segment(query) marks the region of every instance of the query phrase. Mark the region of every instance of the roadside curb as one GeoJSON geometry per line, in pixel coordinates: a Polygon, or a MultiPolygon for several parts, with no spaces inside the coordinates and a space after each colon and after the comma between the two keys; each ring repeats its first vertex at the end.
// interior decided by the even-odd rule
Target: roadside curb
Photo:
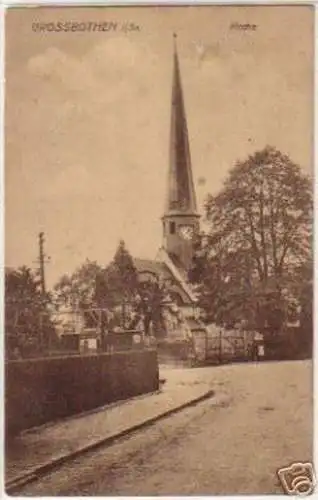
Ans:
{"type": "Polygon", "coordinates": [[[125,405],[130,402],[138,401],[147,398],[145,397],[161,394],[162,390],[160,388],[151,392],[138,395],[132,397],[128,399],[123,399],[94,408],[71,415],[47,422],[21,431],[21,435],[25,436],[36,433],[40,429],[47,429],[53,426],[62,422],[67,422],[76,419],[81,419],[99,412],[125,405]]]}
{"type": "Polygon", "coordinates": [[[79,449],[45,463],[24,474],[22,474],[12,479],[5,483],[5,490],[8,495],[18,492],[20,488],[37,479],[41,476],[63,464],[74,459],[87,452],[92,451],[102,446],[111,445],[112,443],[137,431],[152,425],[158,421],[174,414],[186,408],[194,405],[215,395],[215,390],[208,390],[199,396],[185,402],[178,406],[157,415],[126,429],[112,435],[102,438],[79,449]]]}

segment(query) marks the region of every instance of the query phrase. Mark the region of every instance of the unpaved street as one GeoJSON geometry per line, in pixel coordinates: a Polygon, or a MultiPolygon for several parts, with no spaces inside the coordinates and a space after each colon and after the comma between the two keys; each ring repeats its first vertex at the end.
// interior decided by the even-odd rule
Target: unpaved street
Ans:
{"type": "Polygon", "coordinates": [[[190,370],[189,383],[199,383],[202,379],[210,381],[215,388],[216,396],[196,406],[170,417],[111,446],[86,455],[56,470],[44,478],[25,487],[18,495],[162,495],[273,494],[282,492],[276,476],[276,469],[294,461],[311,460],[312,452],[312,383],[311,362],[299,362],[240,364],[196,369],[190,370]]]}

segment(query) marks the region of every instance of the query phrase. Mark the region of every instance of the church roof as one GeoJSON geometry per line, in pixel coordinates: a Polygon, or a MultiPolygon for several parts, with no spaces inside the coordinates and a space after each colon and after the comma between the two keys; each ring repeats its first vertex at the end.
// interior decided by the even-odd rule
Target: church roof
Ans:
{"type": "Polygon", "coordinates": [[[184,213],[186,214],[197,215],[197,208],[196,199],[193,181],[189,142],[186,114],[183,95],[179,62],[176,45],[176,35],[174,35],[175,39],[173,66],[173,76],[172,95],[171,114],[170,137],[170,151],[167,196],[164,215],[168,215],[184,213]]]}
{"type": "Polygon", "coordinates": [[[134,264],[138,273],[151,273],[161,277],[163,279],[172,279],[172,274],[166,265],[162,262],[154,260],[137,258],[133,258],[134,264]]]}
{"type": "Polygon", "coordinates": [[[182,265],[182,264],[180,260],[176,255],[172,253],[168,253],[168,256],[170,260],[178,271],[182,277],[182,278],[186,280],[187,278],[187,272],[182,265]]]}
{"type": "Polygon", "coordinates": [[[163,280],[167,280],[169,290],[175,294],[179,295],[183,303],[188,305],[193,304],[193,298],[186,285],[182,277],[180,275],[180,280],[164,261],[159,259],[157,260],[134,258],[133,259],[134,264],[138,273],[150,273],[159,277],[163,280]]]}

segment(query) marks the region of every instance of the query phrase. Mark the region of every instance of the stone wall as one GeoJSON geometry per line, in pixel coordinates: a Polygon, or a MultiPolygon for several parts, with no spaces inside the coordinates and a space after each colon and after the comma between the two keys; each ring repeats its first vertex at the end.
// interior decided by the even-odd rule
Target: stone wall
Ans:
{"type": "Polygon", "coordinates": [[[121,352],[110,354],[106,354],[49,358],[6,362],[5,368],[5,406],[6,430],[10,434],[60,418],[72,415],[98,407],[114,401],[126,399],[142,394],[158,390],[159,378],[157,351],[150,349],[146,350],[121,352]]]}

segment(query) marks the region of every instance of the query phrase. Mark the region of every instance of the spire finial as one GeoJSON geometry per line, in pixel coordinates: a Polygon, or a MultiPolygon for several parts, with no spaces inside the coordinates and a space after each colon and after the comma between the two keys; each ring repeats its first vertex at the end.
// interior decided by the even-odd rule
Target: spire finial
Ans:
{"type": "Polygon", "coordinates": [[[173,40],[174,52],[176,56],[177,50],[177,35],[174,31],[173,36],[173,40]]]}

